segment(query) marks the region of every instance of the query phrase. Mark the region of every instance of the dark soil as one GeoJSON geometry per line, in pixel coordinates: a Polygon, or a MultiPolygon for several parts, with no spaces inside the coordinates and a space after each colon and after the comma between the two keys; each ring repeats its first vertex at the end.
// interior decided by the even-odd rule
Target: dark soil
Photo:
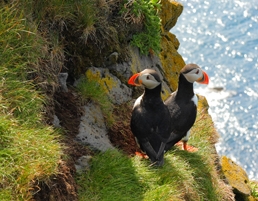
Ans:
{"type": "MultiPolygon", "coordinates": [[[[78,143],[74,140],[78,132],[81,117],[83,113],[82,110],[82,102],[79,96],[72,90],[68,92],[55,92],[54,97],[54,112],[60,120],[60,124],[64,130],[63,138],[61,142],[64,146],[64,150],[65,158],[59,161],[59,172],[57,175],[53,175],[47,182],[42,182],[34,181],[33,200],[38,201],[78,201],[78,196],[77,191],[78,187],[75,180],[76,172],[74,164],[78,158],[84,155],[92,155],[94,154],[88,147],[78,143]]],[[[109,135],[111,143],[116,147],[124,151],[127,155],[131,156],[135,154],[136,151],[140,151],[130,130],[130,123],[131,107],[125,104],[114,109],[113,115],[117,121],[109,130],[108,136],[109,135]]]]}
{"type": "Polygon", "coordinates": [[[116,123],[111,127],[109,133],[108,133],[111,143],[116,147],[123,151],[130,156],[135,155],[135,152],[141,152],[139,148],[136,143],[135,139],[131,131],[130,126],[131,110],[132,108],[127,104],[122,104],[124,105],[119,105],[119,107],[115,108],[113,112],[114,117],[117,119],[116,123]]]}
{"type": "Polygon", "coordinates": [[[65,155],[64,159],[60,160],[59,165],[59,172],[57,175],[53,175],[47,182],[39,182],[37,185],[36,183],[34,191],[38,191],[34,196],[34,200],[45,201],[51,200],[52,201],[74,201],[78,200],[77,190],[77,186],[74,178],[76,173],[74,164],[77,159],[83,155],[87,155],[92,154],[90,150],[86,147],[74,141],[76,134],[77,136],[81,114],[82,116],[81,103],[80,98],[71,91],[67,92],[56,92],[54,95],[54,112],[60,120],[60,124],[64,130],[63,131],[63,137],[60,142],[64,145],[63,151],[65,155]]]}

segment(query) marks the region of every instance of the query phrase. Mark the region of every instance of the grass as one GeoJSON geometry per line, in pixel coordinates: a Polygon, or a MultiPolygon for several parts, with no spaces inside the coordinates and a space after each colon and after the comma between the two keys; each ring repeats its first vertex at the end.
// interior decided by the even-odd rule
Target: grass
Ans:
{"type": "Polygon", "coordinates": [[[0,154],[1,162],[0,171],[1,179],[0,200],[26,200],[30,198],[33,189],[31,189],[32,181],[39,180],[43,180],[49,178],[47,177],[57,172],[57,167],[61,152],[60,147],[55,138],[57,136],[51,128],[30,128],[27,126],[23,126],[14,120],[6,117],[1,117],[0,120],[1,147],[0,154]],[[3,197],[2,192],[6,192],[3,197]],[[6,199],[10,197],[13,199],[6,199]]]}
{"type": "MultiPolygon", "coordinates": [[[[63,0],[39,1],[25,0],[23,1],[14,1],[18,4],[10,4],[0,3],[0,93],[0,200],[31,200],[35,190],[33,184],[44,182],[58,172],[58,165],[62,155],[62,147],[58,141],[59,137],[59,132],[50,127],[43,124],[42,109],[46,102],[43,92],[38,90],[39,86],[31,78],[39,79],[41,83],[50,82],[54,82],[52,76],[45,69],[49,66],[58,68],[51,70],[59,72],[65,61],[65,57],[73,52],[65,52],[63,40],[64,40],[63,30],[67,28],[68,23],[75,24],[72,30],[81,30],[82,35],[78,34],[85,43],[96,37],[96,33],[107,33],[101,30],[107,29],[109,33],[116,33],[110,27],[99,29],[107,19],[99,18],[99,14],[109,15],[106,1],[98,1],[99,4],[104,2],[101,8],[102,12],[90,9],[97,1],[84,0],[78,1],[63,0]],[[48,80],[36,77],[40,70],[48,80]],[[34,22],[40,25],[41,34],[37,33],[37,27],[34,22]],[[89,8],[92,13],[86,13],[89,8]],[[45,67],[38,66],[45,63],[45,67]],[[73,19],[79,19],[78,23],[73,19]],[[42,36],[46,37],[43,41],[42,36]]],[[[212,145],[216,140],[213,124],[209,116],[199,110],[199,115],[189,143],[199,148],[197,153],[187,153],[176,148],[165,154],[165,166],[158,168],[149,167],[149,161],[134,157],[129,157],[117,150],[111,150],[104,153],[96,154],[91,163],[91,169],[87,172],[78,176],[77,181],[79,185],[79,194],[80,200],[125,200],[142,201],[159,200],[163,201],[170,200],[176,201],[183,200],[210,200],[217,201],[224,200],[226,191],[216,172],[214,162],[214,151],[212,145]]],[[[85,99],[89,99],[100,105],[107,121],[112,121],[112,105],[103,91],[96,82],[85,80],[78,84],[78,89],[85,99]]],[[[146,0],[138,0],[134,6],[146,9],[147,19],[153,15],[154,8],[146,4],[146,0]]],[[[150,47],[156,49],[155,42],[153,47],[148,45],[143,52],[148,51],[150,47]]],[[[150,18],[151,23],[156,22],[158,18],[150,18]]],[[[158,41],[150,35],[150,42],[158,41]]],[[[145,45],[136,42],[136,46],[145,47],[145,45]]],[[[253,190],[251,194],[257,197],[257,191],[253,190]]],[[[113,8],[118,1],[108,1],[113,3],[113,8]]],[[[155,35],[159,37],[159,33],[152,30],[155,35]]],[[[158,0],[153,0],[154,4],[158,4],[158,0]]],[[[48,83],[47,86],[53,87],[52,83],[48,83]]],[[[106,38],[114,39],[107,34],[106,38]]],[[[156,26],[155,30],[160,31],[156,26]]]]}
{"type": "Polygon", "coordinates": [[[251,195],[258,200],[258,182],[256,181],[250,181],[251,187],[251,195]]]}
{"type": "Polygon", "coordinates": [[[31,185],[35,181],[48,179],[49,176],[58,172],[58,162],[61,156],[61,146],[57,141],[58,133],[51,128],[42,124],[42,108],[45,100],[41,93],[37,90],[32,81],[28,81],[29,72],[32,73],[37,70],[37,59],[40,58],[43,41],[37,35],[35,31],[28,29],[27,24],[22,13],[19,13],[12,7],[5,6],[0,8],[0,67],[0,87],[1,85],[0,93],[0,200],[27,200],[31,199],[33,190],[31,185]]]}
{"type": "Polygon", "coordinates": [[[112,116],[113,107],[114,107],[103,88],[99,85],[99,83],[93,80],[89,80],[84,77],[84,78],[81,79],[77,86],[77,89],[84,99],[89,99],[100,106],[102,112],[106,121],[108,127],[110,127],[113,123],[115,121],[113,115],[112,116]]]}
{"type": "Polygon", "coordinates": [[[25,0],[21,1],[17,1],[17,5],[21,7],[22,9],[26,11],[26,13],[30,15],[33,13],[33,19],[39,22],[47,20],[54,22],[60,21],[61,19],[65,19],[72,20],[74,17],[73,13],[71,12],[71,8],[74,4],[75,3],[69,0],[53,0],[49,1],[43,0],[25,0]],[[47,18],[45,17],[48,16],[47,18]]]}
{"type": "Polygon", "coordinates": [[[217,174],[214,163],[215,158],[214,149],[212,144],[215,133],[212,121],[205,109],[203,113],[199,110],[198,119],[192,131],[192,135],[189,143],[199,148],[198,152],[190,153],[183,151],[178,148],[175,148],[165,154],[165,166],[158,168],[150,167],[150,162],[136,156],[130,157],[117,150],[111,150],[97,155],[93,157],[91,167],[89,171],[79,176],[77,180],[80,187],[79,194],[80,200],[97,200],[104,201],[117,200],[136,201],[140,200],[147,201],[155,200],[166,201],[172,200],[174,201],[185,200],[200,201],[198,200],[209,201],[219,201],[223,200],[227,193],[225,187],[222,183],[217,174]]]}
{"type": "Polygon", "coordinates": [[[150,52],[154,53],[159,54],[159,53],[161,49],[161,21],[158,15],[158,11],[159,11],[161,5],[159,0],[138,0],[134,1],[131,1],[125,4],[121,11],[122,15],[124,15],[124,19],[125,19],[131,23],[145,24],[144,25],[143,29],[141,32],[134,34],[131,43],[131,45],[135,46],[139,48],[141,53],[145,55],[146,55],[150,52]]]}
{"type": "Polygon", "coordinates": [[[93,158],[91,169],[92,170],[89,174],[82,176],[81,174],[78,178],[78,182],[81,184],[80,193],[80,200],[122,200],[141,200],[141,189],[138,187],[142,185],[138,181],[138,179],[135,175],[135,170],[134,170],[132,162],[129,158],[117,151],[109,151],[99,154],[98,156],[93,158]]]}
{"type": "Polygon", "coordinates": [[[50,33],[44,33],[52,35],[55,31],[59,34],[65,30],[69,29],[70,24],[74,24],[77,29],[79,30],[75,30],[81,32],[81,38],[86,45],[88,38],[96,39],[95,33],[97,32],[95,27],[98,22],[97,13],[98,15],[98,8],[97,1],[87,0],[78,0],[74,1],[68,0],[52,0],[48,1],[44,0],[26,0],[22,1],[18,1],[17,5],[25,10],[26,13],[30,13],[26,17],[33,20],[40,25],[43,32],[47,32],[51,29],[50,33]],[[34,16],[30,16],[32,12],[34,16]]]}

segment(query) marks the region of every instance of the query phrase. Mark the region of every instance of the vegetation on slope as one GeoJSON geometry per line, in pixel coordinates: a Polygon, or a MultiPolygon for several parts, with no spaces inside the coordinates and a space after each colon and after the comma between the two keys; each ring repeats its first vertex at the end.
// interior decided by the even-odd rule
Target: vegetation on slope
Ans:
{"type": "Polygon", "coordinates": [[[151,51],[158,53],[160,49],[160,19],[157,14],[160,6],[159,0],[136,0],[132,1],[122,0],[114,0],[110,1],[102,0],[80,0],[76,1],[66,0],[52,0],[48,1],[34,0],[24,0],[17,3],[20,9],[22,8],[27,13],[27,18],[37,23],[41,32],[51,44],[53,51],[53,57],[60,61],[58,64],[61,70],[63,66],[68,68],[73,75],[77,75],[85,72],[85,66],[103,66],[106,57],[110,54],[115,51],[119,53],[122,60],[126,59],[128,55],[127,49],[128,43],[140,48],[142,53],[147,54],[151,51]]]}
{"type": "MultiPolygon", "coordinates": [[[[94,1],[88,0],[75,1],[65,0],[37,1],[29,0],[21,1],[10,1],[0,2],[0,60],[0,71],[1,79],[0,102],[1,112],[0,121],[1,163],[0,170],[1,175],[0,188],[0,200],[30,200],[33,194],[41,190],[39,184],[50,179],[50,176],[57,174],[62,152],[59,133],[49,126],[45,125],[42,111],[53,113],[51,108],[44,107],[50,103],[53,104],[53,94],[57,85],[57,74],[65,68],[73,75],[77,75],[84,70],[82,66],[90,66],[93,62],[98,66],[103,64],[104,55],[99,59],[99,52],[120,51],[128,42],[128,30],[135,30],[123,28],[119,34],[116,28],[118,24],[114,19],[108,20],[116,15],[120,25],[125,24],[123,20],[125,16],[120,10],[124,3],[120,0],[109,2],[98,0],[94,1]],[[85,52],[85,47],[88,47],[86,55],[82,56],[85,52]]],[[[140,27],[132,34],[140,33],[143,28],[142,21],[137,23],[130,21],[127,25],[140,27]]],[[[143,19],[145,10],[141,12],[141,7],[137,9],[143,19]]],[[[144,0],[139,5],[149,6],[144,0]]]]}
{"type": "Polygon", "coordinates": [[[92,101],[96,104],[98,104],[100,107],[104,117],[107,125],[110,126],[115,122],[114,118],[112,115],[113,107],[114,107],[103,89],[97,82],[93,80],[89,80],[85,78],[82,78],[77,85],[77,88],[82,97],[82,98],[91,100],[92,101]]]}
{"type": "Polygon", "coordinates": [[[0,9],[0,67],[1,86],[0,95],[0,173],[1,178],[0,183],[0,200],[26,200],[31,199],[33,183],[39,180],[46,179],[57,172],[58,163],[62,153],[60,144],[57,141],[58,133],[48,126],[45,126],[42,122],[42,109],[44,102],[44,98],[28,78],[36,70],[37,59],[41,56],[42,41],[37,35],[35,30],[31,30],[32,27],[28,28],[22,14],[17,12],[11,8],[6,7],[0,9]]]}
{"type": "MultiPolygon", "coordinates": [[[[75,79],[90,66],[102,66],[106,56],[115,51],[120,52],[119,62],[125,61],[127,57],[126,47],[130,42],[138,47],[145,53],[151,50],[159,52],[159,20],[156,13],[159,8],[159,1],[135,0],[133,4],[128,4],[123,0],[114,0],[110,1],[98,0],[8,0],[0,3],[0,73],[1,77],[0,100],[0,200],[30,200],[35,195],[43,194],[50,199],[62,200],[69,199],[66,193],[72,190],[69,182],[66,187],[50,182],[54,175],[63,176],[64,183],[72,178],[61,172],[59,166],[65,165],[61,160],[65,148],[61,146],[60,142],[63,138],[60,133],[44,123],[46,119],[42,116],[53,115],[52,106],[54,102],[58,73],[64,71],[69,73],[70,79],[75,79]],[[50,197],[50,186],[62,187],[56,197],[50,197]],[[142,37],[142,32],[147,40],[142,45],[141,40],[137,40],[137,36],[142,37]]],[[[166,162],[164,167],[158,168],[149,167],[148,161],[133,157],[132,158],[121,152],[116,150],[98,154],[93,159],[90,171],[78,176],[79,194],[79,200],[126,200],[179,200],[219,200],[227,198],[227,187],[218,177],[214,162],[216,155],[212,144],[214,131],[210,116],[199,116],[190,142],[200,149],[197,153],[186,153],[176,148],[167,153],[165,158],[166,162]]],[[[97,94],[90,94],[87,90],[97,90],[90,84],[86,87],[86,98],[95,99],[97,94]]],[[[67,110],[72,110],[75,105],[66,102],[70,94],[60,95],[63,100],[62,104],[70,106],[67,110]]],[[[64,114],[63,107],[58,109],[64,114]]]]}
{"type": "Polygon", "coordinates": [[[124,1],[125,3],[124,9],[123,7],[121,11],[123,13],[124,17],[127,21],[133,21],[139,24],[144,24],[143,30],[140,33],[133,35],[131,43],[132,45],[137,47],[140,49],[141,53],[146,55],[150,52],[158,54],[160,51],[161,46],[160,42],[161,38],[161,24],[160,19],[158,15],[161,5],[160,4],[160,0],[153,0],[149,1],[143,0],[138,0],[134,1],[124,1]]]}
{"type": "Polygon", "coordinates": [[[202,200],[212,201],[230,200],[230,188],[219,178],[215,162],[217,156],[215,152],[214,145],[218,137],[213,125],[211,118],[207,113],[207,108],[201,106],[198,111],[199,114],[195,125],[193,129],[189,143],[200,149],[194,153],[186,152],[176,148],[165,154],[165,163],[163,167],[157,168],[149,166],[150,162],[146,159],[142,159],[137,156],[133,157],[128,157],[121,152],[116,150],[111,150],[107,152],[96,155],[92,160],[91,167],[89,171],[78,176],[78,182],[80,186],[79,194],[80,200],[99,200],[103,201],[114,200],[147,200],[160,200],[164,201],[169,200],[177,201],[182,200],[193,200],[191,201],[202,200]]]}

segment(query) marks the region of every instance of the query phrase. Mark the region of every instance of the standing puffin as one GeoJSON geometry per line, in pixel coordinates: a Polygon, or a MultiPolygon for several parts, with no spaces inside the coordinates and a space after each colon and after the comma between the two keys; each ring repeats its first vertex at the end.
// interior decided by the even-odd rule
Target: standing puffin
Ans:
{"type": "Polygon", "coordinates": [[[128,84],[136,86],[144,86],[145,90],[143,94],[136,100],[134,104],[132,113],[130,126],[133,134],[142,151],[144,151],[152,162],[154,164],[158,166],[163,165],[164,161],[164,149],[166,145],[167,139],[170,136],[171,130],[170,131],[171,121],[170,114],[168,109],[165,105],[161,97],[161,86],[162,88],[161,80],[158,74],[155,70],[151,69],[146,69],[141,72],[136,74],[135,74],[129,79],[128,84]]]}
{"type": "Polygon", "coordinates": [[[183,143],[183,149],[190,151],[195,151],[193,147],[186,145],[189,138],[191,128],[196,120],[198,99],[193,89],[193,83],[196,82],[202,84],[209,84],[209,77],[198,65],[194,64],[187,64],[180,72],[178,84],[178,89],[169,96],[165,103],[169,110],[171,118],[171,131],[172,131],[166,146],[165,151],[169,149],[181,140],[183,143]]]}

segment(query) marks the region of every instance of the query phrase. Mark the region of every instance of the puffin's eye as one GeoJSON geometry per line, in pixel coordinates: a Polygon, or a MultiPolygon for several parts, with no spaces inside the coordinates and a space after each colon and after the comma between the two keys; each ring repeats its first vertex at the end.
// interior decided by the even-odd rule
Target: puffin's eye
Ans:
{"type": "Polygon", "coordinates": [[[149,75],[145,78],[148,80],[150,79],[149,75]]]}
{"type": "Polygon", "coordinates": [[[199,70],[197,70],[196,73],[197,75],[199,72],[199,70]]]}

